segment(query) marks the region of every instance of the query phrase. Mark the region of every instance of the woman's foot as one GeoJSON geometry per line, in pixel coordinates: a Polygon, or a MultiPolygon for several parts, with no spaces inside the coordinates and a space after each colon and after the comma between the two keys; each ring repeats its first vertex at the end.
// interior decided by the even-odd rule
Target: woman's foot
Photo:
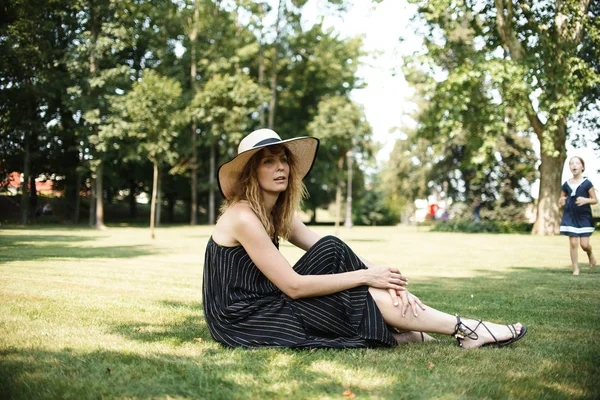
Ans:
{"type": "Polygon", "coordinates": [[[589,255],[589,264],[591,268],[595,267],[597,264],[596,258],[595,257],[592,252],[592,254],[589,255]]]}
{"type": "Polygon", "coordinates": [[[396,340],[398,344],[409,343],[415,343],[432,341],[436,341],[436,339],[429,335],[423,332],[411,331],[404,331],[406,332],[391,333],[396,340]]]}
{"type": "Polygon", "coordinates": [[[470,337],[463,335],[465,339],[462,339],[462,347],[466,349],[477,348],[489,344],[493,344],[499,342],[504,342],[519,337],[523,328],[523,324],[519,323],[511,325],[502,325],[489,322],[484,322],[480,324],[478,320],[467,320],[463,319],[462,322],[468,329],[475,329],[476,335],[471,334],[470,337]]]}
{"type": "Polygon", "coordinates": [[[577,276],[580,275],[580,271],[578,265],[576,268],[574,265],[573,270],[573,275],[577,276]]]}

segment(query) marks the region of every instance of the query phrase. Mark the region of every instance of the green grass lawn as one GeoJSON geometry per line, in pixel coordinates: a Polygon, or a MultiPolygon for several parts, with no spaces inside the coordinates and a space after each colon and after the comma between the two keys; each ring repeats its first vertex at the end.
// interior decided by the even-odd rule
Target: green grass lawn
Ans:
{"type": "MultiPolygon", "coordinates": [[[[203,317],[201,292],[203,254],[212,227],[159,227],[156,240],[150,240],[148,228],[111,227],[106,232],[78,228],[0,229],[0,398],[24,399],[153,398],[236,399],[344,399],[347,389],[359,398],[396,399],[600,398],[600,267],[590,271],[584,253],[580,251],[582,276],[572,277],[566,237],[534,237],[526,235],[477,235],[427,232],[424,228],[402,228],[396,227],[340,229],[339,234],[358,253],[375,262],[397,265],[409,279],[409,288],[427,304],[447,312],[502,322],[522,322],[530,328],[525,339],[508,348],[461,351],[451,337],[437,336],[439,342],[397,346],[391,349],[335,350],[249,350],[224,348],[212,340],[203,317]]],[[[283,242],[282,250],[292,263],[302,252],[283,242]]],[[[596,254],[600,255],[599,234],[591,237],[596,254]]],[[[320,234],[334,233],[332,227],[317,227],[320,234]]]]}

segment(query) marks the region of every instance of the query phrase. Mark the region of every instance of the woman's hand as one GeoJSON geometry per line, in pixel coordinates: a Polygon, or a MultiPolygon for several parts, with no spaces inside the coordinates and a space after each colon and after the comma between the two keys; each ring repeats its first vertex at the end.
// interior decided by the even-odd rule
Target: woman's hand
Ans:
{"type": "Polygon", "coordinates": [[[577,206],[582,206],[586,204],[588,204],[588,199],[584,197],[577,197],[575,202],[577,206]]]}
{"type": "Polygon", "coordinates": [[[382,266],[370,266],[368,269],[364,270],[366,274],[366,279],[365,284],[371,287],[392,290],[399,291],[403,291],[405,286],[407,285],[407,281],[396,267],[382,266]]]}
{"type": "Polygon", "coordinates": [[[406,313],[409,308],[412,308],[413,315],[418,318],[418,308],[421,308],[422,310],[426,310],[426,308],[420,300],[420,299],[405,289],[398,292],[402,306],[401,311],[402,317],[405,317],[406,313]]]}

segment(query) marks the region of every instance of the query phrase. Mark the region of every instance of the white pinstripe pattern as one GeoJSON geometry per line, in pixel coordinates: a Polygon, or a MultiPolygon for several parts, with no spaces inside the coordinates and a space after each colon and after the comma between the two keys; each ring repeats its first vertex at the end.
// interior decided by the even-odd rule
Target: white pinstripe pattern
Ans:
{"type": "MultiPolygon", "coordinates": [[[[368,292],[368,287],[363,286],[326,296],[292,300],[283,293],[264,276],[251,260],[243,247],[226,247],[216,244],[211,237],[206,250],[204,272],[203,305],[206,319],[213,339],[225,345],[235,347],[279,347],[312,348],[322,347],[343,348],[390,346],[396,344],[375,303],[368,292]]],[[[333,236],[327,236],[316,243],[293,267],[299,274],[325,274],[340,273],[366,267],[345,243],[333,236]]]]}

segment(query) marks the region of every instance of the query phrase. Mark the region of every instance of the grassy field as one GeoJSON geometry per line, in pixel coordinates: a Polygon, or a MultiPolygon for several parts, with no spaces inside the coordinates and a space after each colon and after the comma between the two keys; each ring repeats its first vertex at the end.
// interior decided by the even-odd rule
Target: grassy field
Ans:
{"type": "MultiPolygon", "coordinates": [[[[438,336],[439,342],[397,346],[392,349],[331,350],[301,351],[268,349],[264,350],[225,349],[212,340],[203,318],[201,293],[203,253],[212,227],[164,227],[157,230],[157,239],[150,240],[148,228],[111,227],[106,231],[72,228],[0,229],[0,398],[23,399],[171,398],[216,399],[342,399],[354,396],[359,399],[477,399],[483,398],[588,399],[600,398],[600,341],[600,268],[591,270],[580,250],[582,276],[571,276],[566,237],[534,237],[526,235],[476,235],[427,232],[424,228],[364,228],[342,229],[337,233],[358,253],[375,262],[398,265],[409,279],[411,290],[430,306],[452,313],[498,321],[522,322],[530,328],[525,340],[506,348],[463,351],[456,347],[454,338],[438,336]]],[[[292,263],[301,256],[300,252],[284,242],[281,249],[292,263]]],[[[596,254],[600,255],[599,234],[591,237],[596,254]]],[[[321,234],[335,233],[331,227],[317,227],[321,234]]]]}

